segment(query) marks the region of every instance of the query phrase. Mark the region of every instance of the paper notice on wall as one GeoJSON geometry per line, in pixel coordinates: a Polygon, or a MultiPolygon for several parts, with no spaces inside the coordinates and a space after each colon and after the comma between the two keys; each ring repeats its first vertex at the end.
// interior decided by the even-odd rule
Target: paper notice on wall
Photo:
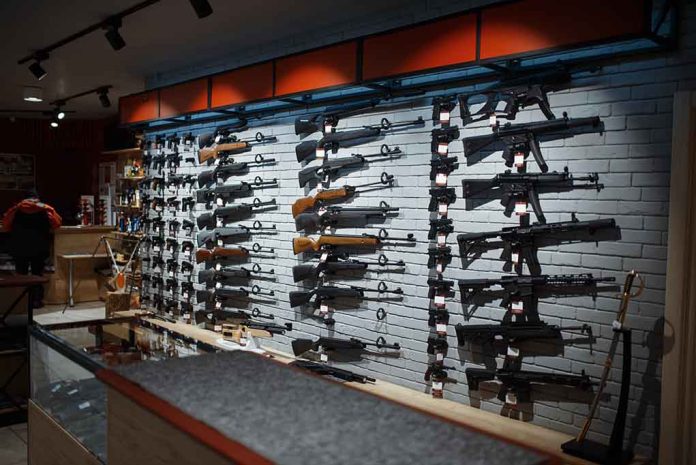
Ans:
{"type": "Polygon", "coordinates": [[[0,153],[0,190],[16,190],[23,191],[36,189],[35,168],[35,160],[34,155],[26,154],[14,154],[0,153]]]}

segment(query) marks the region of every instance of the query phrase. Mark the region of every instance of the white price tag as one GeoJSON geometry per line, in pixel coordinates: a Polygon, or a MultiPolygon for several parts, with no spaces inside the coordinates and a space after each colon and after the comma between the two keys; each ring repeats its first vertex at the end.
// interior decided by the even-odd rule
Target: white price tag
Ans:
{"type": "Polygon", "coordinates": [[[327,211],[325,208],[320,208],[317,212],[318,215],[320,216],[324,215],[327,211]]]}
{"type": "Polygon", "coordinates": [[[510,305],[510,311],[514,314],[520,314],[524,312],[524,305],[523,301],[512,301],[510,305]]]}
{"type": "Polygon", "coordinates": [[[444,353],[440,352],[439,352],[437,353],[436,354],[436,361],[440,362],[444,360],[444,353]]]}
{"type": "Polygon", "coordinates": [[[215,288],[217,289],[221,289],[223,287],[222,284],[223,283],[218,282],[215,284],[215,288]]]}
{"type": "Polygon", "coordinates": [[[508,392],[506,395],[505,400],[506,404],[513,405],[517,405],[518,399],[517,401],[517,397],[514,392],[508,392]]]}
{"type": "Polygon", "coordinates": [[[153,251],[155,252],[159,252],[160,250],[160,246],[158,245],[153,245],[153,251]]]}
{"type": "Polygon", "coordinates": [[[497,125],[497,116],[494,114],[489,117],[489,126],[491,126],[493,127],[497,125]]]}
{"type": "Polygon", "coordinates": [[[516,215],[521,216],[527,215],[528,211],[527,206],[528,205],[526,201],[516,201],[515,204],[514,210],[516,214],[516,215]]]}
{"type": "Polygon", "coordinates": [[[323,362],[327,362],[328,360],[328,355],[324,353],[320,354],[320,360],[323,362]]]}
{"type": "Polygon", "coordinates": [[[443,383],[441,382],[433,382],[432,385],[432,389],[440,391],[443,390],[443,383]]]}
{"type": "Polygon", "coordinates": [[[436,265],[436,269],[437,273],[443,274],[445,266],[444,265],[442,262],[438,262],[436,265]]]}
{"type": "Polygon", "coordinates": [[[442,323],[438,323],[437,325],[436,323],[436,332],[438,333],[445,334],[447,331],[447,325],[442,323]]]}
{"type": "Polygon", "coordinates": [[[191,316],[189,313],[184,313],[182,316],[184,320],[190,320],[191,316]]]}
{"type": "Polygon", "coordinates": [[[75,394],[78,393],[78,389],[74,389],[70,391],[67,393],[70,397],[71,396],[75,394]]]}
{"type": "Polygon", "coordinates": [[[217,218],[216,221],[216,227],[218,228],[223,227],[224,223],[222,219],[223,218],[217,218]]]}
{"type": "Polygon", "coordinates": [[[190,257],[191,253],[191,250],[189,249],[184,249],[183,252],[184,257],[190,257]]]}
{"type": "Polygon", "coordinates": [[[222,269],[222,265],[221,263],[217,263],[215,266],[215,270],[218,271],[220,271],[222,269]]]}
{"type": "Polygon", "coordinates": [[[214,325],[214,331],[217,332],[221,332],[222,330],[222,325],[216,325],[218,324],[214,325]]]}
{"type": "Polygon", "coordinates": [[[437,151],[439,155],[443,155],[443,156],[447,155],[448,151],[449,145],[448,143],[438,143],[438,147],[437,151]]]}
{"type": "Polygon", "coordinates": [[[437,236],[437,245],[441,247],[445,246],[446,245],[446,241],[447,235],[443,233],[439,233],[437,236]]]}
{"type": "Polygon", "coordinates": [[[317,148],[315,154],[316,152],[316,159],[321,160],[325,158],[325,155],[326,153],[324,148],[317,148]]]}
{"type": "Polygon", "coordinates": [[[519,252],[512,252],[511,256],[511,260],[513,264],[519,264],[519,252]]]}
{"type": "Polygon", "coordinates": [[[449,111],[443,110],[441,110],[439,118],[440,124],[447,124],[450,122],[451,116],[449,111]]]}
{"type": "Polygon", "coordinates": [[[216,200],[216,205],[221,207],[224,206],[224,201],[222,197],[217,197],[216,200]]]}
{"type": "Polygon", "coordinates": [[[442,187],[447,185],[448,175],[445,173],[437,173],[436,176],[435,183],[437,187],[442,187]]]}
{"type": "Polygon", "coordinates": [[[320,262],[323,263],[328,259],[329,253],[330,252],[323,252],[320,258],[320,262]]]}
{"type": "Polygon", "coordinates": [[[81,411],[82,410],[89,408],[91,404],[90,403],[89,401],[86,401],[78,405],[78,407],[81,411]]]}
{"type": "Polygon", "coordinates": [[[516,168],[520,168],[524,167],[525,163],[525,160],[524,153],[520,152],[516,152],[514,155],[514,165],[516,168]]]}
{"type": "Polygon", "coordinates": [[[223,247],[224,245],[224,241],[221,239],[217,239],[216,243],[218,247],[223,247]]]}
{"type": "Polygon", "coordinates": [[[221,309],[222,307],[222,303],[220,301],[216,301],[218,302],[215,302],[215,308],[217,309],[221,309]]]}
{"type": "Polygon", "coordinates": [[[443,295],[435,295],[434,300],[434,304],[439,307],[442,307],[446,305],[445,298],[445,296],[443,295]]]}
{"type": "Polygon", "coordinates": [[[182,294],[182,298],[186,300],[190,299],[189,298],[189,294],[188,291],[184,291],[182,294]]]}
{"type": "Polygon", "coordinates": [[[438,206],[438,211],[439,215],[443,216],[447,216],[448,212],[448,204],[444,203],[439,203],[438,206]]]}
{"type": "Polygon", "coordinates": [[[169,276],[169,277],[173,278],[175,275],[174,271],[170,270],[168,274],[169,276]]]}
{"type": "Polygon", "coordinates": [[[519,357],[520,353],[520,352],[519,348],[511,347],[513,346],[508,346],[507,351],[507,356],[510,357],[516,358],[519,357]]]}
{"type": "Polygon", "coordinates": [[[333,128],[334,127],[330,124],[325,124],[324,127],[324,133],[326,134],[330,134],[332,132],[333,128]]]}
{"type": "Polygon", "coordinates": [[[324,304],[321,304],[319,310],[320,314],[326,314],[330,311],[328,306],[324,304]]]}
{"type": "Polygon", "coordinates": [[[54,386],[51,390],[52,393],[54,393],[58,391],[63,386],[60,384],[58,384],[54,386]]]}

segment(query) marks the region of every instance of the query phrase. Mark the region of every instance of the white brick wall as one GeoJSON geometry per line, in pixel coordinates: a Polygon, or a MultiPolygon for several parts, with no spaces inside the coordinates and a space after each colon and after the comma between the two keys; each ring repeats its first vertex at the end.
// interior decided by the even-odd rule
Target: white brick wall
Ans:
{"type": "MultiPolygon", "coordinates": [[[[637,269],[646,279],[646,291],[630,308],[627,324],[634,329],[634,360],[627,437],[638,453],[650,456],[657,446],[657,423],[659,418],[661,339],[665,281],[672,108],[673,92],[696,87],[696,7],[696,1],[687,1],[682,10],[680,51],[649,56],[606,67],[598,75],[575,81],[573,89],[551,94],[551,104],[557,115],[566,110],[571,117],[600,116],[607,127],[604,135],[591,134],[545,144],[541,147],[552,171],[567,166],[575,173],[598,172],[606,187],[602,192],[580,191],[541,197],[549,222],[567,219],[572,210],[582,219],[614,217],[622,229],[622,240],[616,243],[578,244],[543,250],[538,254],[545,274],[590,272],[599,276],[615,276],[620,283],[628,270],[637,269]]],[[[291,281],[291,267],[299,263],[289,247],[295,234],[289,205],[308,191],[298,188],[296,174],[301,167],[295,160],[294,147],[298,141],[291,126],[295,115],[285,114],[269,125],[255,126],[240,136],[251,136],[258,130],[278,136],[279,142],[256,148],[254,152],[278,159],[278,165],[251,173],[280,180],[280,188],[259,190],[259,198],[277,198],[280,209],[257,216],[263,223],[277,223],[280,234],[259,239],[260,243],[276,248],[277,258],[257,262],[276,268],[276,303],[259,308],[274,313],[280,321],[293,321],[295,329],[288,337],[278,336],[268,344],[288,352],[291,338],[335,334],[374,340],[379,335],[403,345],[401,358],[368,357],[350,369],[423,391],[426,354],[428,298],[425,284],[428,219],[428,168],[431,121],[425,128],[389,136],[383,142],[402,148],[406,157],[346,176],[333,185],[354,184],[375,180],[383,170],[395,175],[397,187],[356,197],[352,205],[376,205],[380,199],[401,208],[399,217],[386,223],[394,236],[414,231],[419,243],[413,248],[384,248],[388,257],[408,262],[405,274],[380,275],[392,286],[401,286],[405,293],[402,303],[366,302],[361,309],[336,314],[335,333],[329,333],[323,324],[299,316],[287,303],[288,291],[301,289],[291,281]],[[385,322],[376,321],[374,311],[383,306],[389,314],[385,322]]],[[[545,321],[563,326],[589,322],[598,338],[591,353],[587,344],[566,346],[562,357],[525,357],[525,368],[543,367],[578,374],[583,370],[598,378],[612,335],[610,327],[618,306],[617,297],[603,294],[594,301],[589,297],[562,298],[540,302],[539,311],[545,321]]],[[[473,366],[471,354],[456,350],[453,325],[465,321],[457,303],[449,305],[451,316],[450,349],[446,363],[459,369],[450,373],[460,384],[446,386],[445,397],[500,413],[502,405],[494,398],[469,397],[463,368],[473,366]]],[[[568,433],[577,433],[587,411],[587,404],[563,398],[537,401],[527,413],[533,423],[568,433]]],[[[488,230],[513,224],[494,201],[467,212],[461,199],[452,205],[450,217],[454,219],[456,232],[488,230]]],[[[434,2],[428,2],[429,8],[374,24],[338,33],[341,39],[382,29],[457,10],[474,2],[434,2]]],[[[383,115],[397,122],[420,116],[429,121],[429,99],[421,99],[405,109],[373,113],[340,121],[339,130],[377,122],[383,115]]],[[[485,255],[463,271],[457,257],[446,271],[445,278],[497,277],[502,274],[496,251],[485,255]]],[[[619,390],[620,366],[617,362],[607,389],[612,398],[603,402],[591,436],[607,441],[619,390]]],[[[449,180],[461,195],[461,178],[476,175],[490,176],[505,169],[499,154],[495,154],[470,167],[463,163],[449,180]]],[[[149,81],[153,86],[212,72],[211,67],[196,68],[169,75],[159,75],[149,81]]],[[[503,314],[496,305],[477,309],[472,323],[496,322],[503,314]]],[[[268,57],[308,47],[298,39],[296,47],[278,46],[268,50],[268,57]]],[[[338,153],[374,153],[381,141],[338,153]]],[[[542,119],[538,109],[520,113],[518,122],[542,119]]],[[[451,144],[452,155],[464,160],[461,143],[451,144]]],[[[196,126],[179,131],[208,132],[213,126],[196,126]]],[[[484,132],[474,127],[463,130],[463,137],[484,132]]],[[[376,286],[379,277],[357,285],[376,286]]],[[[179,173],[196,172],[200,169],[183,167],[179,173]]],[[[454,234],[449,240],[457,251],[454,234]]],[[[239,56],[239,65],[247,59],[239,56]]]]}

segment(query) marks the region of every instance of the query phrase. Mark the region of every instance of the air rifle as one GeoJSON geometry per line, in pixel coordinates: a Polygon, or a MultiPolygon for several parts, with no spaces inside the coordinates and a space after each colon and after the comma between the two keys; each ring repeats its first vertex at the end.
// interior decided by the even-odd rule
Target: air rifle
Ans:
{"type": "Polygon", "coordinates": [[[438,211],[440,205],[443,204],[448,206],[456,201],[456,192],[454,188],[447,188],[443,187],[441,188],[433,188],[429,191],[431,198],[429,203],[428,210],[432,212],[438,211]]]}
{"type": "Polygon", "coordinates": [[[246,280],[251,279],[259,275],[270,274],[274,274],[274,269],[264,271],[258,264],[254,264],[251,269],[243,267],[233,269],[229,268],[202,270],[198,272],[198,284],[215,285],[216,288],[229,281],[240,280],[246,280]]]}
{"type": "Polygon", "coordinates": [[[214,182],[221,181],[223,182],[232,176],[244,175],[248,173],[251,166],[257,167],[262,166],[267,166],[275,163],[277,161],[272,158],[264,158],[261,154],[257,154],[253,161],[222,163],[211,170],[207,170],[199,173],[197,179],[199,187],[204,187],[214,182]]]}
{"type": "Polygon", "coordinates": [[[195,253],[196,263],[225,259],[244,260],[251,256],[259,256],[272,258],[272,254],[274,253],[274,249],[265,250],[265,248],[256,243],[252,246],[252,250],[242,247],[228,248],[230,247],[217,247],[210,249],[199,248],[195,253]]]}
{"type": "Polygon", "coordinates": [[[396,123],[392,123],[386,118],[382,118],[379,125],[371,126],[364,126],[362,129],[328,133],[318,140],[308,141],[303,141],[295,147],[297,162],[307,162],[316,159],[318,150],[322,154],[330,151],[335,154],[339,148],[344,148],[351,147],[363,144],[375,139],[387,132],[397,129],[413,126],[424,126],[423,118],[419,118],[411,121],[396,123]]]}
{"type": "Polygon", "coordinates": [[[310,237],[299,237],[293,238],[293,251],[295,255],[304,252],[312,251],[316,252],[337,247],[375,248],[387,242],[401,242],[416,243],[412,233],[403,238],[398,238],[390,237],[385,229],[381,229],[377,235],[364,234],[360,235],[321,235],[317,240],[310,237]]]}
{"type": "Polygon", "coordinates": [[[352,103],[344,105],[327,107],[322,113],[316,114],[310,117],[299,117],[295,119],[294,126],[296,135],[306,136],[319,131],[323,132],[324,134],[332,132],[338,123],[339,119],[358,114],[367,109],[373,108],[379,103],[381,99],[373,99],[367,101],[352,103]]]}
{"type": "Polygon", "coordinates": [[[313,196],[305,197],[299,199],[294,202],[292,206],[292,212],[294,218],[301,213],[325,204],[323,203],[329,201],[345,200],[357,194],[383,188],[392,187],[394,180],[393,175],[383,172],[380,177],[379,181],[353,186],[347,185],[337,188],[321,190],[313,196]],[[380,186],[358,191],[357,188],[370,187],[372,186],[380,186]]]}
{"type": "MultiPolygon", "coordinates": [[[[536,295],[561,295],[576,294],[581,292],[586,293],[589,287],[593,293],[597,291],[597,283],[615,282],[615,277],[595,277],[589,274],[521,276],[503,276],[498,279],[463,279],[458,282],[460,290],[462,303],[466,304],[474,302],[478,304],[486,303],[501,298],[500,307],[508,307],[512,301],[521,301],[536,295]],[[493,285],[502,287],[502,293],[490,289],[493,285]]],[[[607,290],[614,290],[610,286],[607,290]]]]}
{"type": "MultiPolygon", "coordinates": [[[[295,307],[310,304],[313,297],[315,298],[313,305],[318,308],[324,302],[342,298],[357,299],[365,299],[367,293],[388,294],[396,294],[400,295],[404,293],[401,288],[390,290],[384,281],[380,281],[377,288],[373,289],[356,286],[342,287],[328,285],[316,287],[310,291],[293,291],[289,293],[289,298],[291,307],[295,307]]],[[[383,300],[379,296],[376,300],[383,300]]]]}
{"type": "Polygon", "coordinates": [[[438,219],[430,220],[430,228],[428,236],[428,240],[434,240],[438,235],[442,234],[446,235],[451,233],[454,231],[453,220],[448,218],[442,218],[438,219]]]}
{"type": "Polygon", "coordinates": [[[616,224],[614,219],[605,219],[589,221],[578,221],[573,214],[572,221],[542,224],[536,224],[529,226],[504,228],[500,231],[458,234],[457,238],[460,248],[460,253],[463,258],[468,257],[471,251],[496,249],[502,247],[501,259],[505,260],[504,270],[508,271],[512,269],[513,263],[519,271],[524,260],[533,276],[541,274],[541,268],[536,255],[537,248],[569,243],[590,242],[596,242],[608,240],[619,240],[621,236],[621,230],[616,224]],[[487,239],[500,238],[498,243],[489,243],[487,239]],[[519,259],[514,263],[514,255],[518,255],[519,259]]]}
{"type": "Polygon", "coordinates": [[[532,384],[551,384],[568,386],[588,390],[595,384],[590,379],[584,372],[580,375],[572,375],[543,372],[519,370],[510,370],[504,369],[492,370],[476,368],[467,368],[465,371],[469,388],[471,390],[477,391],[481,382],[498,380],[502,383],[502,387],[499,392],[498,399],[504,402],[509,400],[508,393],[514,394],[517,400],[521,402],[529,402],[531,399],[531,392],[532,384]]]}
{"type": "Polygon", "coordinates": [[[520,154],[526,160],[531,152],[537,164],[542,172],[548,172],[548,166],[543,157],[538,140],[540,136],[551,135],[559,135],[564,138],[574,136],[569,130],[577,128],[591,128],[602,131],[600,117],[575,118],[570,120],[565,114],[563,118],[546,121],[512,125],[508,123],[502,126],[498,125],[493,128],[493,133],[485,135],[468,137],[462,139],[464,146],[464,154],[467,159],[481,150],[498,141],[504,142],[505,146],[503,153],[503,158],[507,167],[512,167],[515,162],[515,155],[520,154]]]}
{"type": "Polygon", "coordinates": [[[364,226],[369,223],[372,218],[386,218],[389,214],[398,212],[400,208],[392,208],[386,202],[381,201],[379,207],[356,207],[352,208],[335,206],[330,206],[322,208],[319,213],[301,213],[295,217],[296,231],[315,231],[327,228],[364,226]]]}
{"type": "Polygon", "coordinates": [[[481,347],[499,341],[507,344],[535,339],[561,339],[561,331],[580,331],[587,334],[592,338],[592,330],[590,326],[586,324],[580,326],[563,328],[542,322],[505,322],[497,325],[490,324],[474,325],[468,325],[456,324],[455,329],[459,345],[462,346],[470,342],[481,347]]]}
{"type": "Polygon", "coordinates": [[[400,345],[397,343],[391,344],[387,344],[383,337],[379,337],[375,343],[368,342],[355,338],[346,339],[329,337],[321,337],[314,341],[307,339],[296,339],[291,343],[294,355],[299,356],[310,351],[320,351],[328,354],[347,350],[349,351],[364,350],[368,347],[372,346],[381,349],[400,350],[400,345]]]}
{"type": "Polygon", "coordinates": [[[278,187],[278,182],[276,178],[269,181],[265,181],[259,175],[252,182],[244,181],[240,181],[229,184],[219,185],[209,188],[201,188],[196,191],[196,202],[208,204],[214,200],[217,206],[223,206],[232,198],[246,197],[256,189],[278,187]]]}
{"type": "Polygon", "coordinates": [[[299,187],[303,187],[313,181],[320,182],[333,181],[340,177],[340,173],[345,170],[358,168],[375,161],[379,161],[396,159],[402,157],[402,152],[398,147],[391,149],[387,144],[383,144],[380,149],[380,153],[368,155],[354,154],[348,157],[337,158],[332,160],[326,161],[322,165],[304,167],[298,174],[299,187]],[[375,157],[379,160],[370,160],[375,157]]]}
{"type": "Polygon", "coordinates": [[[326,258],[317,265],[297,265],[292,267],[294,283],[310,279],[316,280],[321,275],[334,275],[343,272],[348,272],[363,271],[373,269],[377,274],[393,271],[402,271],[405,267],[405,263],[401,260],[394,262],[391,261],[382,253],[376,261],[359,260],[351,259],[345,254],[329,254],[326,258]]]}
{"type": "Polygon", "coordinates": [[[216,244],[218,245],[228,239],[234,238],[238,240],[247,238],[253,234],[273,234],[276,229],[275,225],[268,227],[264,227],[259,221],[255,221],[251,227],[240,225],[233,227],[229,227],[219,228],[208,231],[200,231],[197,236],[197,246],[202,247],[208,244],[216,244]]]}
{"type": "Polygon", "coordinates": [[[202,136],[199,140],[199,163],[203,163],[213,159],[218,158],[223,154],[227,155],[244,153],[250,150],[253,146],[277,141],[276,136],[266,136],[258,131],[252,139],[243,140],[239,139],[235,136],[231,136],[218,143],[214,143],[211,145],[202,145],[208,143],[210,140],[202,136]]]}
{"type": "Polygon", "coordinates": [[[376,379],[366,376],[357,374],[350,371],[323,364],[305,360],[295,360],[288,365],[290,365],[313,373],[322,376],[329,376],[348,382],[357,382],[362,384],[371,383],[375,383],[376,379]]]}
{"type": "Polygon", "coordinates": [[[505,208],[504,214],[509,218],[515,210],[517,202],[530,203],[539,223],[546,224],[546,219],[540,204],[539,193],[566,192],[576,189],[595,189],[599,192],[605,185],[598,183],[598,173],[580,177],[575,177],[569,173],[567,168],[561,173],[556,172],[548,173],[513,173],[509,170],[490,179],[463,179],[463,198],[474,198],[489,191],[493,195],[498,195],[502,198],[500,202],[505,208]],[[588,181],[583,184],[576,184],[576,181],[588,181]]]}
{"type": "Polygon", "coordinates": [[[213,228],[221,226],[232,221],[248,218],[258,211],[259,207],[264,209],[261,211],[267,211],[266,207],[277,208],[275,198],[265,202],[255,197],[252,203],[248,204],[243,203],[239,204],[234,204],[223,207],[216,208],[213,212],[204,213],[196,218],[196,222],[199,229],[213,228]]]}
{"type": "Polygon", "coordinates": [[[274,296],[274,291],[272,290],[265,291],[258,286],[254,285],[250,290],[242,287],[238,288],[217,288],[213,290],[200,290],[196,291],[196,298],[198,303],[205,303],[220,302],[242,298],[246,298],[252,295],[261,295],[274,296]]]}

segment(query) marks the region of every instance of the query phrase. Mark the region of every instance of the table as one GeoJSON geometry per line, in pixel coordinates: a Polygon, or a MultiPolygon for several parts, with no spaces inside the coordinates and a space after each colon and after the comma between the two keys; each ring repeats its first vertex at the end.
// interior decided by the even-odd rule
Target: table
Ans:
{"type": "Polygon", "coordinates": [[[73,266],[74,260],[102,259],[108,258],[108,254],[63,254],[58,257],[67,261],[68,261],[68,302],[70,307],[74,307],[74,300],[73,295],[74,291],[73,286],[73,266]]]}
{"type": "Polygon", "coordinates": [[[16,369],[12,371],[0,387],[0,399],[9,401],[13,406],[6,409],[0,407],[0,427],[18,423],[26,422],[26,407],[21,401],[17,401],[8,391],[11,384],[17,377],[25,366],[29,365],[27,328],[31,325],[33,317],[33,304],[32,299],[28,299],[27,314],[27,320],[26,325],[10,327],[6,322],[7,317],[16,308],[18,303],[26,296],[32,287],[45,284],[49,281],[48,277],[29,275],[0,275],[0,288],[23,288],[22,292],[0,316],[0,357],[22,356],[22,362],[16,369]]]}

